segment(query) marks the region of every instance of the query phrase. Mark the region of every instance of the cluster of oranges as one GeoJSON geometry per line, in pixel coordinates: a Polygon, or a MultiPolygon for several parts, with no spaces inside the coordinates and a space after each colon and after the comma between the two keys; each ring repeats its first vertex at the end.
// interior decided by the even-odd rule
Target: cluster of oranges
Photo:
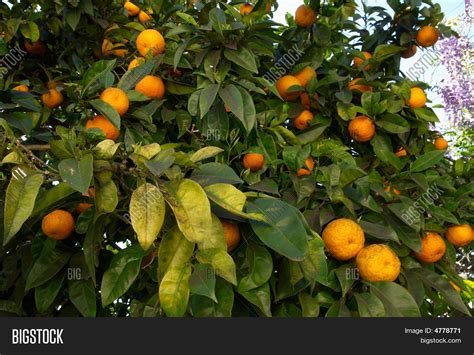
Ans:
{"type": "MultiPolygon", "coordinates": [[[[136,47],[142,57],[136,58],[129,64],[129,71],[146,62],[146,56],[156,56],[164,52],[165,48],[165,40],[159,31],[152,29],[148,29],[141,32],[136,39],[136,47]]],[[[150,75],[146,75],[143,79],[136,84],[134,89],[151,99],[162,99],[165,94],[165,85],[162,79],[158,76],[150,75]]],[[[129,100],[127,94],[119,88],[110,87],[104,90],[100,95],[100,99],[104,101],[110,105],[122,116],[129,110],[129,100]]],[[[115,125],[102,115],[98,115],[86,122],[86,129],[99,128],[105,135],[106,139],[116,140],[119,136],[120,132],[115,125]]]]}
{"type": "Polygon", "coordinates": [[[138,16],[139,21],[143,24],[151,20],[151,16],[146,12],[142,10],[136,5],[129,1],[125,1],[124,7],[127,12],[128,16],[133,17],[138,16]]]}
{"type": "MultiPolygon", "coordinates": [[[[399,258],[393,250],[388,246],[384,244],[372,244],[364,247],[365,243],[365,236],[363,231],[359,224],[347,218],[339,218],[329,223],[323,230],[322,236],[327,252],[333,257],[338,260],[345,261],[356,258],[356,264],[362,279],[373,282],[384,281],[393,281],[397,279],[400,272],[400,262],[399,258]]],[[[442,237],[438,234],[434,232],[427,232],[421,241],[421,252],[415,252],[415,257],[420,261],[426,263],[434,263],[440,260],[444,255],[446,251],[446,245],[442,237]]],[[[469,224],[463,224],[449,227],[445,234],[447,239],[456,247],[461,247],[470,244],[474,239],[474,231],[469,224]]]]}

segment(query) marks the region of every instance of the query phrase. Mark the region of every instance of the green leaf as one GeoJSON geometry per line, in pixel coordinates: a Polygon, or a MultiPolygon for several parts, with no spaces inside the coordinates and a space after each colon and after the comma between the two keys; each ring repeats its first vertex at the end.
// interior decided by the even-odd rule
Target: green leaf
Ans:
{"type": "Polygon", "coordinates": [[[32,214],[36,199],[39,189],[43,182],[43,178],[41,174],[37,174],[28,172],[19,167],[15,167],[12,171],[12,177],[6,191],[3,221],[4,226],[3,235],[3,245],[6,245],[16,234],[21,228],[24,223],[30,216],[32,214]]]}
{"type": "Polygon", "coordinates": [[[100,99],[95,99],[97,100],[91,100],[89,103],[98,111],[104,116],[118,129],[120,129],[121,123],[121,119],[119,114],[115,108],[113,107],[108,103],[100,99]]]}
{"type": "Polygon", "coordinates": [[[370,283],[370,292],[378,298],[380,299],[384,306],[386,316],[391,317],[420,317],[420,311],[416,302],[408,291],[400,285],[392,282],[384,282],[370,283]]]}
{"type": "Polygon", "coordinates": [[[224,51],[224,55],[227,59],[241,67],[253,73],[258,74],[258,69],[256,63],[254,54],[244,47],[240,46],[236,50],[226,49],[224,51]]]}
{"type": "Polygon", "coordinates": [[[191,293],[204,296],[218,302],[215,293],[215,288],[216,278],[214,269],[211,265],[199,264],[194,265],[194,270],[189,280],[189,286],[191,293]]]}
{"type": "Polygon", "coordinates": [[[118,203],[118,191],[116,186],[112,179],[103,184],[96,185],[95,194],[95,199],[97,211],[101,213],[110,213],[114,212],[118,203]]]}
{"type": "Polygon", "coordinates": [[[234,171],[231,167],[220,163],[208,163],[202,165],[198,168],[193,171],[192,175],[192,179],[198,182],[203,186],[205,186],[217,183],[238,184],[243,182],[234,171]]]}
{"type": "Polygon", "coordinates": [[[189,262],[194,250],[195,244],[188,241],[181,232],[177,226],[175,226],[165,234],[161,241],[158,252],[158,273],[160,278],[163,277],[169,268],[178,268],[189,262]]]}
{"type": "Polygon", "coordinates": [[[55,300],[61,288],[63,281],[65,277],[66,273],[59,273],[48,281],[40,286],[35,288],[35,304],[37,309],[40,314],[45,313],[55,300]]]}
{"type": "Polygon", "coordinates": [[[301,222],[300,218],[294,208],[283,201],[269,198],[259,198],[252,203],[248,203],[247,211],[253,213],[260,213],[266,217],[270,224],[266,224],[251,220],[250,221],[252,228],[262,242],[272,249],[292,260],[296,261],[300,261],[304,259],[308,252],[307,234],[304,226],[301,222]]]}
{"type": "Polygon", "coordinates": [[[38,27],[36,23],[32,21],[26,21],[20,25],[20,31],[24,37],[28,39],[32,42],[37,42],[40,38],[40,32],[38,27]]]}
{"type": "Polygon", "coordinates": [[[223,278],[234,285],[237,285],[236,271],[236,267],[233,259],[225,250],[213,248],[211,249],[199,250],[196,256],[197,260],[202,264],[209,264],[213,266],[217,275],[223,278]]]}
{"type": "Polygon", "coordinates": [[[354,293],[355,298],[357,302],[360,317],[381,317],[385,316],[385,311],[384,306],[381,300],[374,295],[370,293],[354,293]]]}
{"type": "Polygon", "coordinates": [[[202,89],[202,90],[199,97],[199,106],[200,114],[201,119],[208,113],[215,100],[220,87],[219,84],[212,84],[202,89]]]}
{"type": "Polygon", "coordinates": [[[267,317],[272,317],[271,310],[271,296],[269,284],[265,282],[265,284],[257,288],[247,291],[243,292],[239,292],[243,297],[251,303],[258,307],[258,309],[267,317]]]}
{"type": "Polygon", "coordinates": [[[81,13],[80,9],[76,8],[67,8],[66,10],[66,14],[65,18],[67,23],[72,29],[74,31],[75,31],[81,17],[81,13]]]}
{"type": "Polygon", "coordinates": [[[386,114],[379,120],[375,121],[377,126],[381,127],[386,131],[390,133],[396,134],[408,132],[410,131],[410,125],[407,120],[406,120],[399,115],[395,114],[386,114]]]}
{"type": "Polygon", "coordinates": [[[35,216],[43,213],[47,210],[56,205],[62,200],[70,196],[72,194],[77,192],[66,183],[62,182],[57,185],[51,188],[40,194],[36,201],[34,209],[31,216],[35,216]]]}
{"type": "Polygon", "coordinates": [[[300,262],[301,268],[305,278],[313,283],[318,282],[323,284],[327,284],[327,278],[328,272],[327,259],[324,250],[324,244],[322,240],[319,236],[315,236],[313,239],[308,242],[309,251],[305,258],[300,262]]]}
{"type": "Polygon", "coordinates": [[[230,284],[220,278],[217,278],[215,288],[215,294],[217,301],[217,303],[210,299],[210,298],[198,295],[192,295],[189,302],[193,316],[198,317],[231,317],[234,300],[234,292],[230,284]]]}
{"type": "Polygon", "coordinates": [[[399,241],[398,237],[395,231],[390,227],[384,225],[380,223],[371,223],[366,221],[360,220],[359,225],[361,226],[365,233],[373,237],[383,240],[387,240],[394,241],[398,243],[399,241]]]}
{"type": "Polygon", "coordinates": [[[69,281],[68,286],[69,298],[74,305],[84,317],[95,317],[97,309],[96,308],[96,296],[94,284],[92,280],[88,279],[89,280],[73,280],[69,281]]]}
{"type": "Polygon", "coordinates": [[[162,194],[158,187],[149,183],[145,183],[139,187],[132,193],[129,210],[130,212],[132,226],[137,235],[141,247],[145,250],[149,249],[157,237],[163,225],[166,211],[165,202],[162,194]]]}
{"type": "Polygon", "coordinates": [[[445,153],[446,152],[438,150],[434,150],[436,151],[431,151],[426,153],[419,157],[411,164],[410,168],[410,172],[414,173],[415,172],[419,172],[424,171],[433,166],[443,159],[445,153]]]}
{"type": "Polygon", "coordinates": [[[248,91],[242,88],[238,88],[239,91],[243,100],[243,108],[244,112],[243,119],[240,119],[248,135],[252,130],[255,126],[256,122],[256,112],[254,102],[252,96],[248,92],[248,91]]]}
{"type": "Polygon", "coordinates": [[[127,71],[121,78],[117,85],[118,88],[124,91],[127,91],[136,86],[143,78],[151,73],[156,63],[157,63],[156,59],[152,59],[147,61],[144,63],[132,69],[127,71]]]}
{"type": "Polygon", "coordinates": [[[246,260],[249,264],[249,272],[245,276],[241,278],[238,284],[238,291],[241,292],[247,291],[259,287],[268,281],[272,275],[273,271],[273,263],[271,255],[266,248],[255,244],[249,244],[246,250],[246,260]]]}
{"type": "Polygon", "coordinates": [[[203,160],[208,159],[215,156],[224,151],[223,149],[218,147],[212,146],[209,146],[202,148],[197,151],[190,157],[193,162],[197,162],[203,160]]]}
{"type": "Polygon", "coordinates": [[[424,268],[416,268],[409,270],[412,272],[426,285],[435,289],[441,293],[448,304],[462,313],[471,316],[471,314],[463,302],[461,297],[447,280],[435,272],[424,268]]]}
{"type": "Polygon", "coordinates": [[[95,62],[84,74],[82,80],[82,86],[83,86],[81,94],[83,96],[86,92],[88,88],[103,76],[108,73],[114,68],[116,61],[115,59],[109,61],[103,60],[95,62]]]}
{"type": "Polygon", "coordinates": [[[225,104],[238,119],[242,122],[244,121],[244,105],[241,93],[234,84],[229,84],[219,90],[219,95],[225,104]]]}
{"type": "Polygon", "coordinates": [[[160,305],[167,316],[172,317],[181,317],[185,314],[188,304],[190,291],[189,286],[189,281],[191,274],[191,266],[187,264],[182,266],[169,268],[160,283],[159,292],[160,305]]]}
{"type": "Polygon", "coordinates": [[[93,170],[93,158],[92,154],[85,154],[80,160],[72,159],[66,159],[61,161],[58,165],[60,175],[63,181],[70,185],[70,187],[82,193],[87,195],[88,189],[91,183],[93,170]]]}
{"type": "Polygon", "coordinates": [[[298,299],[302,309],[302,313],[303,317],[318,317],[320,309],[319,303],[316,297],[311,297],[308,293],[304,292],[300,292],[298,295],[298,299]]]}
{"type": "Polygon", "coordinates": [[[211,185],[205,187],[205,191],[209,199],[227,211],[233,214],[241,217],[246,218],[257,220],[263,222],[267,221],[262,214],[254,213],[247,213],[243,212],[244,207],[246,202],[246,195],[241,191],[232,185],[228,184],[219,183],[211,185]]]}
{"type": "Polygon", "coordinates": [[[34,262],[32,267],[27,276],[25,289],[28,290],[41,285],[52,278],[66,265],[70,258],[71,254],[68,252],[61,251],[56,248],[57,241],[47,238],[42,245],[38,259],[34,262]]]}
{"type": "Polygon", "coordinates": [[[188,179],[183,179],[178,186],[167,184],[168,190],[171,198],[167,198],[167,201],[173,211],[180,230],[189,241],[195,243],[202,243],[207,237],[212,224],[210,203],[202,187],[197,183],[188,179]]]}
{"type": "Polygon", "coordinates": [[[102,281],[101,288],[102,306],[105,307],[121,296],[128,290],[135,280],[139,273],[140,269],[141,261],[144,255],[143,250],[139,247],[133,245],[122,250],[117,254],[113,258],[108,269],[105,272],[102,281]]]}

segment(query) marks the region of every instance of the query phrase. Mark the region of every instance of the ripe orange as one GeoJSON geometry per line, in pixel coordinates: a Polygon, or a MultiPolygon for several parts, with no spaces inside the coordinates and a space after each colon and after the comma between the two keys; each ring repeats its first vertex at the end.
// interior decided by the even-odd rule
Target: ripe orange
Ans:
{"type": "Polygon", "coordinates": [[[316,72],[313,68],[308,66],[309,67],[306,67],[301,71],[294,75],[294,77],[300,81],[301,85],[301,86],[306,87],[310,81],[312,79],[317,77],[317,73],[316,72]]]}
{"type": "Polygon", "coordinates": [[[295,101],[301,93],[299,91],[293,92],[287,92],[289,91],[287,90],[293,86],[302,86],[300,81],[294,76],[290,75],[288,75],[281,77],[276,83],[276,88],[280,95],[283,99],[285,101],[295,101]]]}
{"type": "Polygon", "coordinates": [[[297,8],[295,15],[295,21],[298,27],[308,27],[314,24],[316,20],[316,13],[311,7],[304,5],[302,5],[297,8]]]}
{"type": "Polygon", "coordinates": [[[432,232],[427,232],[425,236],[421,239],[422,248],[420,253],[415,253],[416,258],[421,261],[427,263],[434,263],[441,259],[444,255],[446,251],[446,245],[443,239],[439,234],[432,232]]]}
{"type": "Polygon", "coordinates": [[[136,46],[140,54],[145,58],[147,54],[151,50],[153,57],[165,51],[165,41],[163,37],[159,31],[152,29],[148,29],[141,32],[137,38],[136,42],[136,46]]]}
{"type": "Polygon", "coordinates": [[[437,150],[446,150],[448,147],[448,142],[444,139],[445,138],[439,137],[435,139],[434,144],[434,145],[437,150]]]}
{"type": "Polygon", "coordinates": [[[46,83],[46,87],[49,89],[56,89],[59,83],[54,80],[51,80],[46,83]]]}
{"type": "Polygon", "coordinates": [[[404,157],[408,155],[408,154],[405,148],[401,147],[400,147],[395,154],[398,157],[404,157]]]}
{"type": "Polygon", "coordinates": [[[306,168],[301,168],[297,170],[297,176],[310,175],[314,168],[314,161],[312,157],[310,156],[306,159],[305,164],[306,168]]]}
{"type": "Polygon", "coordinates": [[[73,217],[70,212],[62,210],[54,210],[54,211],[43,217],[41,227],[44,234],[48,237],[57,240],[61,240],[65,239],[71,235],[74,230],[75,226],[75,222],[73,217]]]}
{"type": "Polygon", "coordinates": [[[410,93],[410,98],[408,102],[408,104],[412,109],[421,108],[425,106],[427,99],[425,93],[421,88],[417,87],[412,87],[410,93]]]}
{"type": "Polygon", "coordinates": [[[244,16],[250,14],[253,10],[253,6],[251,4],[247,3],[240,5],[240,12],[241,16],[244,16]]]}
{"type": "Polygon", "coordinates": [[[41,55],[45,53],[46,49],[46,47],[43,42],[42,42],[39,40],[35,42],[24,41],[26,42],[24,43],[26,51],[32,54],[37,54],[41,55]]]}
{"type": "Polygon", "coordinates": [[[303,107],[307,110],[309,110],[311,107],[311,102],[308,93],[304,92],[300,94],[300,102],[303,107]]]}
{"type": "Polygon", "coordinates": [[[16,86],[12,89],[12,90],[24,92],[29,92],[29,89],[27,85],[23,84],[16,86]]]}
{"type": "Polygon", "coordinates": [[[120,135],[120,131],[105,117],[101,115],[97,115],[92,119],[87,121],[86,124],[86,129],[98,128],[102,130],[104,133],[106,137],[106,139],[116,140],[119,136],[120,135]]]}
{"type": "Polygon", "coordinates": [[[41,96],[42,101],[45,106],[51,109],[58,107],[64,101],[64,97],[63,96],[58,90],[54,89],[49,89],[49,91],[41,96]]]}
{"type": "Polygon", "coordinates": [[[227,246],[227,248],[228,252],[232,251],[239,244],[241,240],[241,236],[239,227],[237,224],[228,222],[222,219],[220,219],[220,221],[223,227],[224,232],[224,236],[227,246]]]}
{"type": "Polygon", "coordinates": [[[140,11],[140,8],[131,2],[130,1],[126,1],[124,5],[124,7],[126,10],[129,16],[133,17],[138,15],[140,11]]]}
{"type": "Polygon", "coordinates": [[[350,219],[344,218],[340,218],[330,222],[323,230],[322,236],[327,252],[337,259],[343,261],[351,259],[357,255],[364,246],[365,240],[364,232],[361,227],[357,223],[350,219]]]}
{"type": "MultiPolygon", "coordinates": [[[[93,206],[93,204],[86,202],[80,202],[75,209],[76,212],[81,213],[82,213],[89,208],[93,206]]],[[[94,187],[89,187],[88,192],[87,194],[83,194],[83,196],[88,197],[95,197],[95,191],[94,187]]]]}
{"type": "MultiPolygon", "coordinates": [[[[363,59],[359,57],[355,57],[354,60],[354,64],[355,68],[359,68],[362,64],[362,63],[371,58],[372,58],[372,54],[368,52],[364,51],[363,50],[362,55],[365,59],[363,59]]],[[[371,69],[370,68],[370,65],[368,64],[362,69],[367,70],[371,69]]]]}
{"type": "Polygon", "coordinates": [[[303,110],[293,121],[294,126],[299,130],[303,130],[309,127],[309,123],[313,118],[314,120],[314,115],[308,110],[303,110]]]}
{"type": "Polygon", "coordinates": [[[143,57],[140,57],[133,59],[130,63],[127,70],[131,70],[140,65],[144,63],[145,63],[145,59],[143,57]]]}
{"type": "Polygon", "coordinates": [[[264,163],[265,159],[263,154],[255,153],[246,153],[243,159],[243,165],[245,169],[249,169],[252,171],[257,171],[261,169],[264,165],[264,163]]]}
{"type": "Polygon", "coordinates": [[[362,279],[370,282],[389,281],[395,281],[398,277],[400,273],[400,267],[401,265],[400,260],[396,253],[389,247],[383,244],[372,244],[362,249],[357,255],[356,260],[356,264],[362,279]]]}
{"type": "Polygon", "coordinates": [[[361,115],[357,117],[350,121],[348,128],[350,136],[356,141],[361,142],[365,142],[369,141],[374,137],[375,133],[375,126],[373,122],[370,118],[361,115]]]}
{"type": "Polygon", "coordinates": [[[129,100],[125,92],[118,88],[113,88],[111,87],[104,90],[100,95],[100,99],[106,102],[114,108],[118,112],[120,116],[124,115],[128,111],[129,105],[129,100]]]}
{"type": "Polygon", "coordinates": [[[147,75],[136,85],[135,89],[151,99],[157,99],[159,100],[163,98],[165,94],[165,85],[160,77],[151,75],[147,75]]]}
{"type": "Polygon", "coordinates": [[[404,47],[408,48],[405,51],[401,52],[401,57],[406,59],[411,57],[415,55],[417,51],[417,46],[414,44],[410,46],[405,45],[404,47]]]}
{"type": "Polygon", "coordinates": [[[151,20],[151,16],[144,11],[140,11],[138,16],[139,22],[143,24],[151,20]]]}
{"type": "Polygon", "coordinates": [[[371,86],[360,84],[356,84],[361,80],[363,80],[363,78],[354,78],[348,85],[348,89],[352,91],[353,90],[358,90],[356,91],[364,92],[373,91],[373,89],[371,86]]]}
{"type": "Polygon", "coordinates": [[[469,224],[464,224],[448,227],[446,234],[446,237],[454,246],[459,247],[465,246],[471,243],[474,239],[474,231],[469,224]]]}
{"type": "Polygon", "coordinates": [[[439,37],[439,33],[437,29],[435,27],[431,26],[425,26],[421,28],[417,32],[416,36],[416,40],[419,45],[423,47],[429,47],[433,45],[438,41],[439,37]]]}

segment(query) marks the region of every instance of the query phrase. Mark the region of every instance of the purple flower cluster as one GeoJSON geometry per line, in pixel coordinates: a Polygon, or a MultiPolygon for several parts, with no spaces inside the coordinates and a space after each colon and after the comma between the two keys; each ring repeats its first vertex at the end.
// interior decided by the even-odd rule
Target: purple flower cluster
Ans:
{"type": "Polygon", "coordinates": [[[473,70],[474,62],[473,53],[474,49],[467,36],[461,35],[459,38],[452,36],[438,42],[437,48],[440,55],[441,62],[448,72],[448,77],[441,81],[437,91],[443,99],[447,116],[454,126],[467,125],[473,126],[474,122],[474,79],[473,70]]]}

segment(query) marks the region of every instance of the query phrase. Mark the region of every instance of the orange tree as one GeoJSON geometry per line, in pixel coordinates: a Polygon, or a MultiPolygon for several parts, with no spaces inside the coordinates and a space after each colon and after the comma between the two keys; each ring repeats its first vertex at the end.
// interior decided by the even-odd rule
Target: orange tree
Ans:
{"type": "Polygon", "coordinates": [[[473,165],[468,159],[453,161],[446,152],[447,145],[429,127],[438,120],[427,102],[425,83],[408,81],[400,71],[400,62],[452,32],[439,23],[444,18],[439,7],[428,0],[388,1],[395,15],[380,7],[357,8],[354,3],[341,0],[309,1],[282,25],[271,21],[278,2],[263,0],[249,4],[211,0],[185,1],[42,1],[24,0],[0,5],[0,52],[4,56],[0,97],[2,236],[0,280],[0,311],[19,315],[120,316],[406,316],[469,315],[472,304],[472,274],[458,265],[466,265],[473,239],[473,165]]]}

